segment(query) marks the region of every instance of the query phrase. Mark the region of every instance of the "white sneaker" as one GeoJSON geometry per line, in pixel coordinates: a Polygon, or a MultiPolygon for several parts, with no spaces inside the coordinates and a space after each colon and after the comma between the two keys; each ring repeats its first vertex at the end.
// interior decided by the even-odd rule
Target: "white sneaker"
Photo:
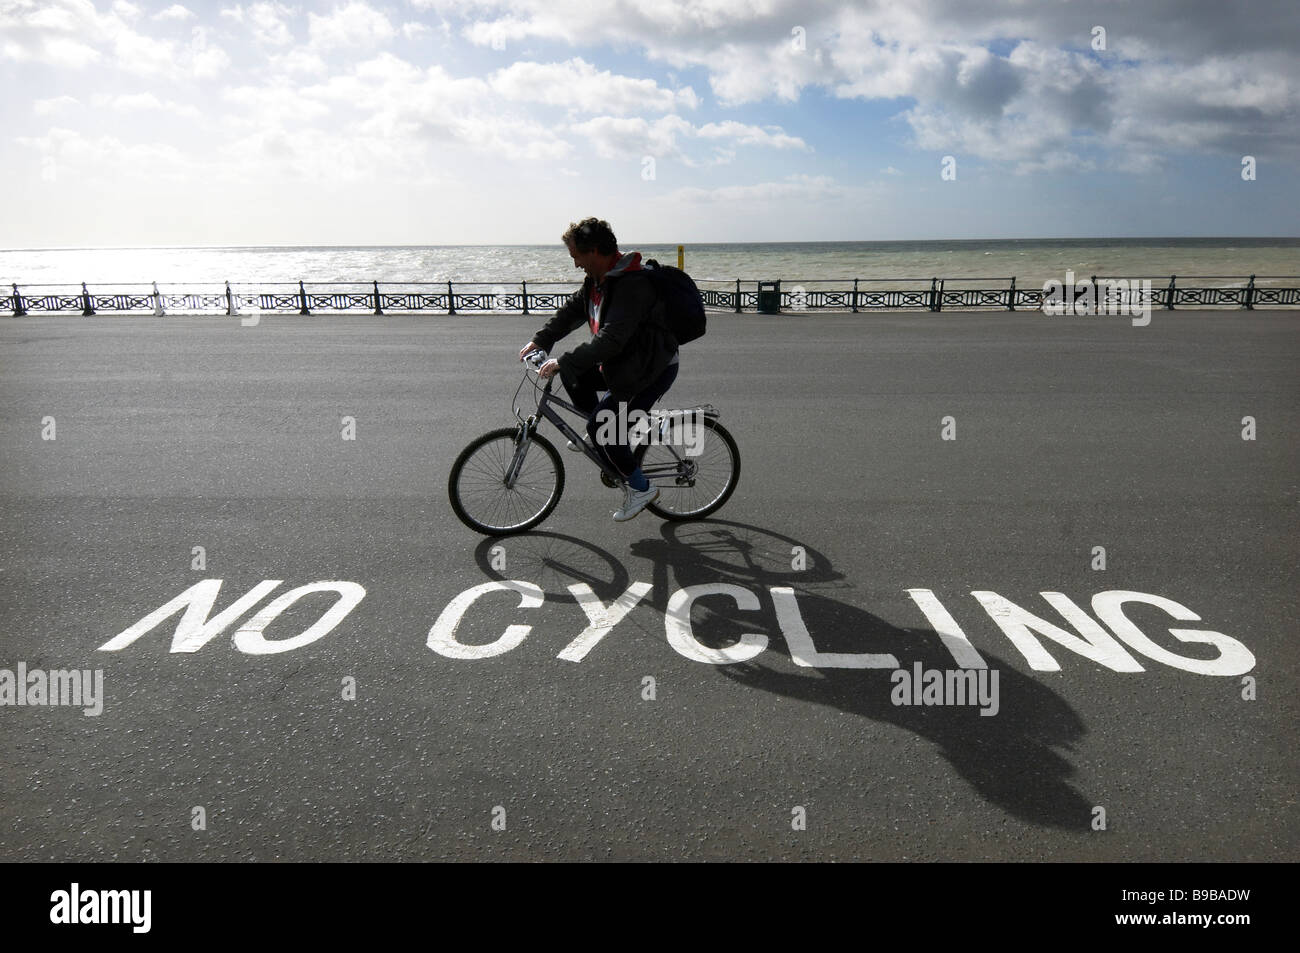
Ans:
{"type": "Polygon", "coordinates": [[[649,504],[655,501],[660,494],[660,490],[652,485],[643,491],[634,490],[631,486],[624,484],[624,505],[613,514],[613,519],[620,522],[630,520],[636,516],[649,504]]]}

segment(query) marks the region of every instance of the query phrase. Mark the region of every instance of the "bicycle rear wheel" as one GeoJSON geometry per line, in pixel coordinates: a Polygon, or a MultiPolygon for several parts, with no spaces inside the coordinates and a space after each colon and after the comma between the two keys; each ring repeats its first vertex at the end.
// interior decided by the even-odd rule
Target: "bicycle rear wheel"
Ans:
{"type": "Polygon", "coordinates": [[[515,458],[521,433],[520,428],[505,428],[487,433],[470,443],[452,464],[448,484],[448,495],[453,510],[463,523],[477,532],[494,536],[522,532],[539,524],[550,514],[558,503],[564,487],[564,470],[558,452],[548,440],[534,432],[528,439],[528,446],[513,487],[506,486],[507,475],[515,458]]]}
{"type": "Polygon", "coordinates": [[[652,485],[661,489],[658,499],[646,508],[664,520],[677,521],[702,518],[716,511],[727,501],[737,485],[740,472],[740,458],[737,445],[731,434],[711,417],[704,417],[704,437],[699,455],[687,455],[685,446],[669,444],[649,444],[641,460],[642,469],[652,485]]]}

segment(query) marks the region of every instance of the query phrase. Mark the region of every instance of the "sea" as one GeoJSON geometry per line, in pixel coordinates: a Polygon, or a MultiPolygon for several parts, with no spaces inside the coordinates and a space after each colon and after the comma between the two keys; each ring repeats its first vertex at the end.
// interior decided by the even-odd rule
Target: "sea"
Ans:
{"type": "MultiPolygon", "coordinates": [[[[950,286],[978,281],[975,287],[1004,285],[1013,276],[1021,288],[1066,279],[1066,275],[1149,278],[1157,285],[1176,275],[1179,286],[1243,284],[1253,274],[1258,284],[1295,285],[1300,278],[1300,238],[1126,238],[1122,239],[1060,239],[686,244],[684,248],[684,268],[705,287],[778,280],[786,287],[853,280],[919,286],[941,277],[950,286]]],[[[0,288],[86,284],[92,289],[156,283],[162,288],[229,283],[243,287],[281,283],[381,283],[454,282],[510,285],[520,283],[574,283],[581,278],[562,244],[543,245],[165,247],[22,249],[0,250],[0,288]]],[[[677,263],[676,245],[639,245],[633,241],[621,246],[671,265],[677,263]]]]}

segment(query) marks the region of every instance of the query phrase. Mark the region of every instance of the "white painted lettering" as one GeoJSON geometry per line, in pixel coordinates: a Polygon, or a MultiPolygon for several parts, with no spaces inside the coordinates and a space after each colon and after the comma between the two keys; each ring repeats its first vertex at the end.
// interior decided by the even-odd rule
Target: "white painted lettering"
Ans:
{"type": "Polygon", "coordinates": [[[959,667],[966,669],[979,669],[988,667],[986,661],[972,645],[958,624],[932,591],[927,589],[907,589],[907,593],[921,610],[959,667]]]}
{"type": "Polygon", "coordinates": [[[280,584],[281,580],[264,580],[215,617],[208,619],[222,584],[222,579],[205,579],[185,591],[100,647],[98,651],[118,651],[130,645],[182,609],[186,610],[173,635],[171,653],[195,653],[280,584]]]}
{"type": "Polygon", "coordinates": [[[1123,607],[1126,602],[1137,602],[1159,607],[1176,621],[1200,621],[1200,617],[1185,606],[1160,596],[1130,591],[1115,590],[1097,593],[1092,600],[1093,610],[1124,642],[1147,657],[1177,669],[1200,674],[1220,676],[1239,676],[1255,667],[1255,657],[1242,643],[1222,633],[1187,629],[1169,629],[1170,634],[1183,642],[1209,644],[1218,648],[1219,656],[1213,659],[1196,659],[1178,655],[1156,644],[1125,616],[1123,607]]]}
{"type": "Polygon", "coordinates": [[[315,642],[333,629],[365,597],[365,589],[357,583],[344,581],[320,581],[298,587],[279,596],[242,625],[234,634],[233,643],[236,649],[249,655],[265,655],[289,652],[315,642]],[[295,637],[278,640],[269,640],[264,637],[264,630],[273,620],[301,598],[309,594],[323,591],[337,592],[340,597],[318,621],[295,637]]]}
{"type": "Polygon", "coordinates": [[[824,653],[817,650],[799,610],[793,589],[789,587],[770,587],[779,624],[790,650],[792,659],[798,666],[826,668],[873,669],[881,668],[894,669],[900,667],[897,659],[892,654],[858,653],[824,653]]]}
{"type": "Polygon", "coordinates": [[[637,604],[653,588],[651,583],[635,582],[614,602],[607,608],[588,585],[581,583],[573,584],[567,587],[577,600],[588,618],[590,623],[556,658],[579,663],[637,604]]]}
{"type": "Polygon", "coordinates": [[[510,625],[496,641],[482,645],[470,645],[459,641],[456,636],[465,613],[473,603],[485,594],[501,591],[514,592],[520,595],[519,608],[537,608],[544,603],[544,594],[540,587],[530,582],[514,580],[485,582],[459,594],[446,606],[429,632],[426,645],[436,653],[452,659],[486,659],[506,653],[520,645],[532,629],[530,625],[510,625]]]}
{"type": "Polygon", "coordinates": [[[691,624],[691,609],[697,599],[711,595],[730,595],[740,610],[755,611],[760,608],[759,598],[751,592],[739,586],[723,583],[690,586],[674,592],[670,598],[665,616],[665,624],[668,643],[679,653],[688,659],[713,664],[727,664],[749,660],[761,653],[768,646],[767,636],[756,633],[744,633],[735,644],[719,649],[710,648],[695,640],[691,624]]]}
{"type": "MultiPolygon", "coordinates": [[[[1060,671],[1060,666],[1032,633],[1043,635],[1061,646],[1115,671],[1139,672],[1144,670],[1115,640],[1078,610],[1066,620],[1078,624],[1084,620],[1088,623],[1081,628],[1082,638],[1040,618],[992,591],[971,592],[1036,671],[1060,671]]],[[[1059,608],[1070,601],[1061,595],[1062,602],[1052,602],[1059,608]]]]}

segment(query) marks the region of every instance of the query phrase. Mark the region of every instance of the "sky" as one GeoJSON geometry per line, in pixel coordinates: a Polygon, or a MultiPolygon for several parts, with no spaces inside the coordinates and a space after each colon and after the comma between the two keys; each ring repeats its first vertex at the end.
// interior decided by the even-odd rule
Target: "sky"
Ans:
{"type": "Polygon", "coordinates": [[[112,0],[0,0],[0,247],[318,244],[554,244],[568,223],[595,214],[644,242],[808,241],[1161,236],[1296,236],[1300,232],[1300,13],[1294,0],[1086,0],[919,0],[837,3],[808,0],[333,0],[315,3],[112,0]]]}

